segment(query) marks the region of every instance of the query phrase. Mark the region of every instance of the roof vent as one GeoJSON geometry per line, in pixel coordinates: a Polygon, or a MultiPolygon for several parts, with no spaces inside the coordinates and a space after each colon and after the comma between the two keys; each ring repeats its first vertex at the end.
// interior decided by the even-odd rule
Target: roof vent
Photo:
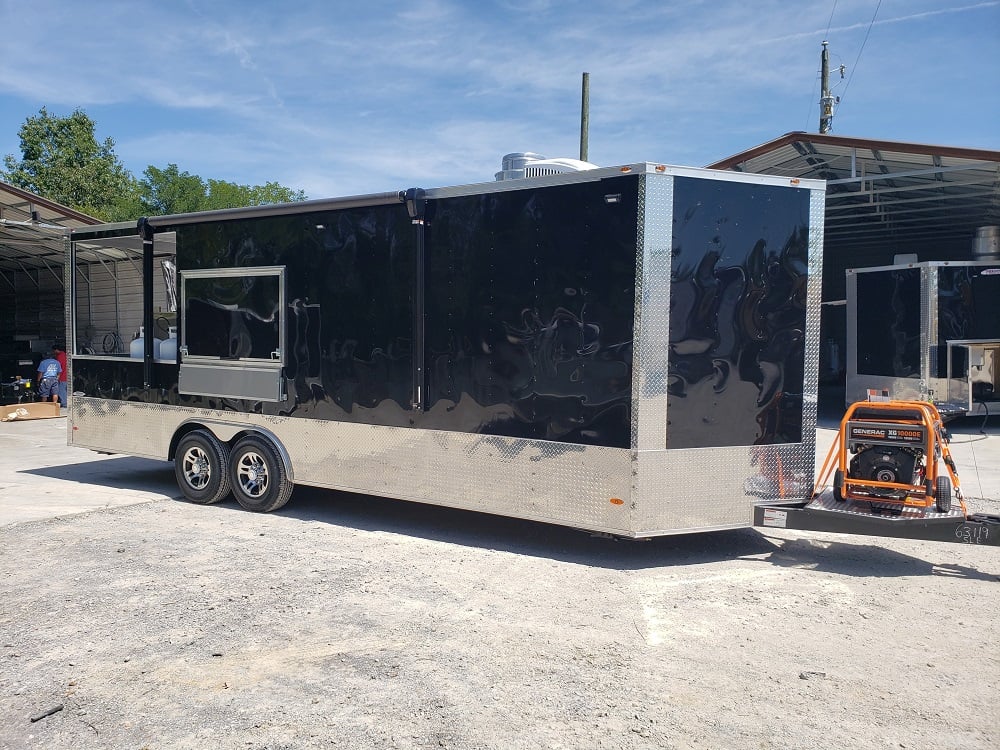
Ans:
{"type": "Polygon", "coordinates": [[[973,244],[972,254],[973,260],[996,260],[1000,259],[1000,226],[986,226],[977,228],[973,244]]]}
{"type": "Polygon", "coordinates": [[[547,158],[540,154],[529,152],[516,152],[505,155],[502,160],[502,169],[494,175],[497,181],[526,178],[582,171],[597,168],[597,166],[588,162],[569,158],[547,158]]]}

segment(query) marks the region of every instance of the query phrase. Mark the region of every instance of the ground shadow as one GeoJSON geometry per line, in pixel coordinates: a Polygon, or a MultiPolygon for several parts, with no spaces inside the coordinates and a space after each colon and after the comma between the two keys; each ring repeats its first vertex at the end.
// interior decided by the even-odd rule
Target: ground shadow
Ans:
{"type": "MultiPolygon", "coordinates": [[[[751,529],[675,535],[645,540],[615,539],[568,527],[477,512],[347,492],[301,486],[296,488],[289,503],[273,515],[367,531],[382,531],[472,547],[501,550],[538,557],[618,569],[626,569],[697,564],[766,552],[772,546],[751,529]]],[[[22,470],[25,473],[89,485],[157,493],[183,502],[169,462],[126,456],[110,456],[99,460],[22,470]]],[[[191,505],[192,511],[248,513],[231,498],[217,505],[206,507],[191,505]]]]}
{"type": "Polygon", "coordinates": [[[181,494],[174,479],[173,464],[163,461],[127,456],[111,456],[95,460],[21,470],[17,472],[95,486],[101,486],[147,492],[159,493],[172,498],[179,498],[181,494]]]}
{"type": "MultiPolygon", "coordinates": [[[[524,555],[613,569],[639,569],[652,567],[693,565],[767,552],[772,545],[750,528],[705,533],[681,534],[640,540],[611,537],[565,526],[495,515],[487,513],[309,487],[297,487],[289,504],[274,513],[284,517],[356,529],[368,532],[385,532],[469,547],[498,550],[524,555]]],[[[238,505],[228,500],[219,507],[242,512],[238,505]]]]}
{"type": "MultiPolygon", "coordinates": [[[[789,539],[769,537],[760,533],[776,545],[773,550],[759,561],[782,567],[811,570],[854,577],[879,578],[927,576],[942,576],[987,581],[1000,582],[1000,577],[968,566],[936,562],[875,545],[859,539],[857,543],[845,541],[813,538],[801,538],[789,539]]],[[[944,556],[935,553],[950,547],[948,542],[917,542],[927,546],[928,558],[939,558],[944,556]]]]}
{"type": "MultiPolygon", "coordinates": [[[[297,487],[288,505],[274,513],[278,516],[371,532],[380,531],[470,547],[501,550],[523,555],[619,570],[685,566],[741,558],[753,559],[783,567],[801,568],[852,576],[879,577],[926,575],[947,575],[984,580],[998,579],[969,567],[940,565],[861,541],[857,543],[819,539],[783,539],[751,528],[672,535],[640,540],[611,538],[568,527],[477,512],[319,488],[297,487]]],[[[180,498],[170,462],[124,456],[27,470],[23,473],[92,485],[156,493],[168,498],[180,498]]],[[[212,507],[189,506],[207,512],[247,512],[231,499],[212,507]]],[[[937,547],[942,543],[925,543],[937,547]]]]}

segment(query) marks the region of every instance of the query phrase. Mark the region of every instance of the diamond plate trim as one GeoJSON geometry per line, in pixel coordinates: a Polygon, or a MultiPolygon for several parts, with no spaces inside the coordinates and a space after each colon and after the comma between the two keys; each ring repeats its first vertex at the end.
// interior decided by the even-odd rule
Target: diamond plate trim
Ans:
{"type": "Polygon", "coordinates": [[[167,460],[172,437],[184,421],[206,422],[225,439],[238,430],[255,427],[265,428],[281,442],[291,459],[296,483],[500,514],[624,535],[632,535],[629,495],[632,475],[631,450],[492,436],[250,414],[80,397],[71,406],[71,442],[74,446],[167,460]],[[611,498],[623,500],[621,504],[610,503],[611,498]]]}
{"type": "Polygon", "coordinates": [[[965,515],[959,502],[955,502],[947,513],[939,512],[934,505],[923,508],[912,506],[847,499],[842,502],[834,499],[831,491],[825,491],[811,501],[806,507],[813,510],[821,510],[855,516],[874,517],[892,521],[902,521],[918,519],[936,520],[941,519],[963,519],[965,515]]]}
{"type": "Polygon", "coordinates": [[[630,447],[635,451],[639,443],[639,423],[640,404],[637,394],[639,394],[642,380],[641,369],[641,353],[639,344],[643,321],[642,298],[645,245],[646,177],[644,176],[639,179],[638,192],[637,229],[635,269],[633,344],[633,362],[631,392],[633,396],[630,415],[631,429],[630,447]]]}
{"type": "Polygon", "coordinates": [[[937,357],[938,305],[938,267],[923,267],[920,273],[920,285],[922,296],[920,307],[921,326],[920,341],[921,351],[920,355],[921,393],[927,393],[930,387],[929,380],[936,371],[937,357]]]}
{"type": "Polygon", "coordinates": [[[673,177],[662,175],[646,175],[644,208],[642,220],[641,274],[637,299],[637,379],[633,389],[633,404],[638,415],[636,447],[638,451],[664,449],[666,442],[667,384],[669,337],[669,316],[671,245],[673,209],[673,177]]]}

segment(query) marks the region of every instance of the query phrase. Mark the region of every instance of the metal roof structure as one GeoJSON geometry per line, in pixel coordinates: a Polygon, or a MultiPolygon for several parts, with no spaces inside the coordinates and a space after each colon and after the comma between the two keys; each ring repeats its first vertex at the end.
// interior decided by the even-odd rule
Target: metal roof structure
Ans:
{"type": "Polygon", "coordinates": [[[794,132],[707,166],[711,168],[827,180],[827,196],[825,230],[825,255],[842,254],[861,260],[874,255],[883,258],[898,253],[940,254],[944,260],[968,254],[977,228],[1000,224],[1000,151],[950,147],[801,132],[794,132]]]}
{"type": "Polygon", "coordinates": [[[65,248],[64,236],[67,229],[99,224],[100,220],[6,183],[0,181],[0,273],[11,271],[35,271],[46,268],[61,279],[65,248]]]}

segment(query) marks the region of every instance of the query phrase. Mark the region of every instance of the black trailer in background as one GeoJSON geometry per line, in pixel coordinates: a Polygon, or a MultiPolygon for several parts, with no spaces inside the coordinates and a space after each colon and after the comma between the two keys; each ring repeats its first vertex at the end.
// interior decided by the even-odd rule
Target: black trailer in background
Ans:
{"type": "Polygon", "coordinates": [[[893,398],[929,400],[946,405],[954,413],[980,416],[1000,413],[1000,261],[933,261],[848,270],[847,274],[847,303],[846,402],[864,399],[869,389],[889,391],[893,398]]]}

